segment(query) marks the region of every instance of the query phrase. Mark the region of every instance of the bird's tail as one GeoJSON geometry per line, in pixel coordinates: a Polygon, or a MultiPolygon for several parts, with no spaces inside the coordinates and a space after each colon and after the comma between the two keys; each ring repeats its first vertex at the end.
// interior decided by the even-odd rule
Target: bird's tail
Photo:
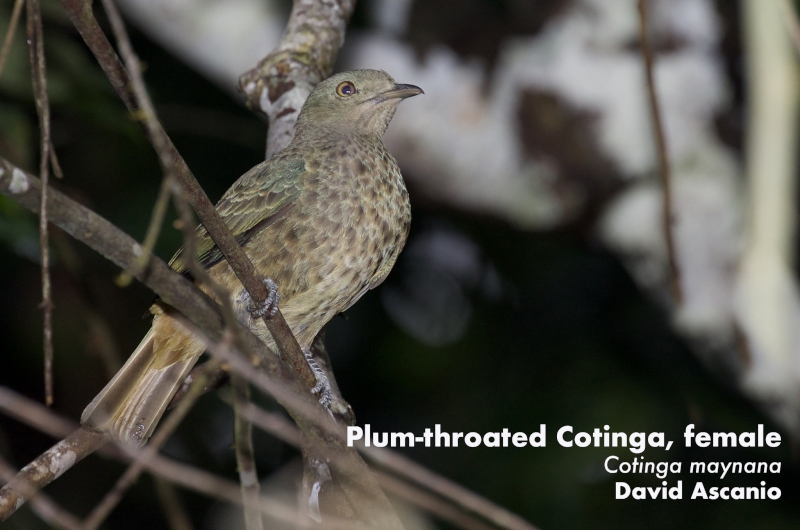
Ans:
{"type": "Polygon", "coordinates": [[[203,345],[187,336],[177,342],[174,335],[166,340],[158,340],[163,332],[163,319],[171,319],[165,315],[159,318],[124,365],[87,407],[82,414],[81,423],[89,430],[106,432],[118,440],[140,446],[147,441],[177,390],[203,350],[203,345]],[[172,347],[170,351],[165,351],[165,347],[172,347]],[[171,350],[177,346],[181,351],[171,350]]]}

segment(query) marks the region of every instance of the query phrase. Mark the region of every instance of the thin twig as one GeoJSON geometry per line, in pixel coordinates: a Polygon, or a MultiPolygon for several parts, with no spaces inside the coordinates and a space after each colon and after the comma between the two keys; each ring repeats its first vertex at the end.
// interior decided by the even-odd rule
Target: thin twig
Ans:
{"type": "Polygon", "coordinates": [[[232,376],[231,380],[234,391],[234,409],[235,413],[234,426],[234,445],[243,499],[245,527],[248,530],[263,530],[263,521],[257,506],[260,489],[255,463],[252,439],[252,424],[241,413],[242,408],[250,404],[250,392],[248,383],[237,376],[232,376]]]}
{"type": "Polygon", "coordinates": [[[48,98],[41,12],[39,0],[27,0],[27,30],[30,54],[32,82],[37,112],[39,119],[41,139],[40,168],[40,176],[42,183],[41,205],[39,220],[39,239],[41,256],[42,306],[44,317],[43,333],[44,361],[45,401],[48,406],[53,405],[53,359],[52,320],[53,306],[50,273],[50,262],[48,228],[47,203],[49,172],[49,163],[51,143],[50,136],[50,111],[48,98]]]}
{"type": "Polygon", "coordinates": [[[164,479],[159,477],[154,477],[155,488],[171,530],[195,530],[188,515],[178,496],[177,492],[172,484],[164,479]]]}
{"type": "MultiPolygon", "coordinates": [[[[142,258],[137,262],[135,270],[125,271],[119,276],[117,283],[122,286],[126,286],[140,269],[145,270],[162,227],[166,213],[170,195],[172,191],[175,171],[175,162],[168,152],[167,141],[158,134],[154,134],[154,147],[158,154],[164,175],[143,244],[142,258]]],[[[148,129],[153,130],[153,122],[158,123],[153,106],[141,75],[141,66],[138,57],[133,50],[125,26],[113,0],[101,0],[117,40],[118,45],[130,77],[133,93],[140,112],[134,114],[148,129]]]]}
{"type": "Polygon", "coordinates": [[[173,397],[167,409],[170,410],[179,403],[190,387],[192,383],[200,373],[206,373],[206,383],[202,391],[202,395],[216,390],[220,388],[224,385],[229,382],[229,375],[224,364],[210,373],[204,363],[193,368],[188,375],[184,378],[184,382],[173,397]]]}
{"type": "MultiPolygon", "coordinates": [[[[126,491],[137,479],[148,462],[171,436],[179,424],[189,411],[201,394],[201,390],[205,384],[205,375],[199,375],[176,409],[162,422],[144,450],[141,459],[137,459],[126,471],[104,498],[90,513],[86,518],[83,525],[85,530],[93,530],[99,526],[117,505],[126,491]]],[[[213,361],[207,364],[208,370],[213,370],[219,364],[213,361]]],[[[223,337],[221,344],[228,344],[231,340],[231,336],[223,337]]]]}
{"type": "Polygon", "coordinates": [[[59,179],[63,179],[63,171],[59,161],[51,138],[50,140],[49,157],[51,168],[55,177],[59,179]]]}
{"type": "MultiPolygon", "coordinates": [[[[68,530],[80,530],[80,520],[60,506],[47,496],[41,493],[31,498],[31,508],[34,513],[47,524],[54,528],[68,530]]],[[[6,483],[14,479],[18,472],[7,462],[0,456],[0,482],[6,483]]]]}
{"type": "MultiPolygon", "coordinates": [[[[208,272],[197,260],[195,219],[185,194],[179,183],[173,182],[172,195],[174,204],[179,216],[174,225],[184,234],[184,251],[181,256],[183,264],[192,276],[196,285],[205,287],[215,296],[221,307],[223,319],[227,328],[235,332],[235,342],[238,348],[247,351],[243,338],[236,330],[239,330],[238,320],[231,302],[231,293],[223,286],[212,278],[208,272]]],[[[258,362],[254,356],[254,363],[258,362]]]]}
{"type": "Polygon", "coordinates": [[[24,0],[15,0],[15,2],[9,24],[3,44],[2,49],[0,49],[0,76],[2,75],[9,53],[20,17],[24,0]]]}
{"type": "Polygon", "coordinates": [[[353,449],[346,446],[344,426],[336,423],[309,393],[294,394],[283,382],[268,376],[261,369],[255,370],[248,360],[230,348],[222,348],[207,336],[202,329],[198,328],[178,313],[172,317],[196,337],[205,342],[207,352],[229,366],[229,370],[273,397],[286,408],[306,436],[308,443],[331,457],[334,468],[339,477],[338,484],[355,512],[354,519],[381,528],[402,528],[397,517],[368,467],[353,449]]]}
{"type": "Polygon", "coordinates": [[[88,276],[70,238],[64,231],[57,229],[52,231],[52,241],[59,257],[60,263],[69,274],[75,283],[75,294],[73,301],[86,322],[87,332],[87,350],[97,356],[102,362],[107,378],[111,379],[122,366],[120,353],[111,328],[102,313],[98,308],[91,284],[95,279],[88,276]]]}
{"type": "Polygon", "coordinates": [[[118,286],[123,287],[129,285],[137,273],[145,270],[148,264],[165,219],[171,193],[172,183],[172,178],[166,174],[162,180],[158,196],[152,211],[150,220],[142,246],[142,254],[131,271],[124,271],[117,277],[116,282],[118,286]]]}
{"type": "Polygon", "coordinates": [[[654,58],[649,33],[648,0],[638,0],[640,27],[640,39],[645,68],[649,102],[652,118],[658,158],[659,174],[662,185],[662,219],[667,255],[669,288],[676,306],[680,306],[683,301],[683,293],[679,267],[676,254],[673,229],[671,174],[664,129],[654,76],[654,58]]]}

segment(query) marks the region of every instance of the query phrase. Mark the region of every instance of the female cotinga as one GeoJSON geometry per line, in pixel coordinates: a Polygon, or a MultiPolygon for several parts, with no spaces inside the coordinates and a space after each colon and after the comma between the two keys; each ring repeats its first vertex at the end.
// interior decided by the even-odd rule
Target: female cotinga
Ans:
{"type": "MultiPolygon", "coordinates": [[[[287,147],[237,180],[215,207],[260,274],[279,286],[282,313],[304,351],[308,351],[315,336],[332,317],[350,307],[368,290],[377,286],[389,273],[405,243],[410,223],[410,209],[407,192],[396,162],[383,145],[382,137],[401,100],[422,93],[419,87],[397,83],[383,71],[361,70],[337,74],[320,83],[311,93],[299,114],[294,137],[287,147]]],[[[154,315],[153,326],[123,367],[89,405],[81,416],[84,427],[106,432],[118,439],[140,445],[146,441],[193,364],[204,350],[204,343],[170,316],[172,309],[156,302],[150,310],[154,315]]],[[[198,260],[208,271],[213,280],[227,289],[241,321],[274,350],[275,345],[262,320],[251,316],[243,287],[202,226],[197,231],[198,260]]],[[[178,252],[171,264],[177,271],[185,272],[178,252]]]]}

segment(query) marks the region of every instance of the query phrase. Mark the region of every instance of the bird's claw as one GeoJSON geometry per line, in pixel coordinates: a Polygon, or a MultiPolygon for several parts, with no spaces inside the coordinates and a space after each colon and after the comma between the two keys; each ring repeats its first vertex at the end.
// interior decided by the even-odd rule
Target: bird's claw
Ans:
{"type": "Polygon", "coordinates": [[[323,407],[330,412],[331,404],[334,398],[331,384],[324,370],[317,364],[309,350],[303,350],[306,359],[314,375],[317,382],[315,386],[311,389],[311,393],[317,396],[323,407]]]}
{"type": "Polygon", "coordinates": [[[266,316],[271,319],[278,310],[280,297],[277,284],[272,280],[267,278],[263,280],[263,282],[267,289],[268,293],[267,297],[263,304],[259,306],[253,302],[252,298],[250,298],[247,307],[249,313],[255,318],[260,318],[266,316]]]}

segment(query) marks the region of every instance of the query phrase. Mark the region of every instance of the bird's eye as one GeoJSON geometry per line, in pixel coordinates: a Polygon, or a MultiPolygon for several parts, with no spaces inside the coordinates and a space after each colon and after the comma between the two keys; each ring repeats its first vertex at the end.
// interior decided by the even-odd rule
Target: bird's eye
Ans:
{"type": "Polygon", "coordinates": [[[349,81],[344,81],[337,86],[336,91],[337,95],[344,97],[348,97],[356,93],[357,89],[353,83],[349,81]]]}

